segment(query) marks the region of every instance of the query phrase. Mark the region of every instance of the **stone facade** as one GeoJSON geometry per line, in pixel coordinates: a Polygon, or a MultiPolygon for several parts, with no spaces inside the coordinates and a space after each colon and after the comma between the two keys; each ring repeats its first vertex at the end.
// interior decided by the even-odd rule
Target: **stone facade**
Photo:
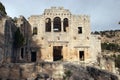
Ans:
{"type": "Polygon", "coordinates": [[[98,35],[91,35],[90,24],[90,17],[86,15],[74,15],[67,9],[62,8],[64,7],[57,7],[59,8],[53,7],[50,8],[52,9],[45,9],[43,14],[41,15],[32,15],[28,20],[31,26],[32,35],[31,50],[31,55],[36,56],[36,58],[32,57],[34,58],[33,61],[38,61],[38,62],[42,60],[45,61],[58,61],[56,60],[65,61],[73,61],[92,62],[96,62],[97,58],[96,60],[98,54],[101,53],[101,47],[100,36],[98,35]]]}
{"type": "Polygon", "coordinates": [[[29,23],[25,18],[26,17],[20,16],[21,17],[17,18],[15,23],[17,28],[19,28],[24,37],[24,41],[25,41],[23,46],[20,48],[19,49],[16,53],[16,50],[14,50],[14,54],[16,54],[18,55],[14,55],[14,60],[16,58],[16,61],[19,62],[20,61],[25,62],[27,62],[25,61],[30,62],[30,53],[29,55],[30,51],[30,44],[32,40],[31,38],[32,36],[31,31],[31,27],[29,23]],[[17,56],[18,57],[16,57],[16,56],[17,56]]]}
{"type": "Polygon", "coordinates": [[[1,34],[1,44],[0,51],[1,49],[1,60],[2,62],[4,58],[6,62],[37,62],[46,61],[50,62],[57,61],[62,61],[79,62],[92,63],[97,62],[97,57],[101,52],[101,45],[100,36],[98,35],[93,35],[91,34],[90,25],[90,17],[86,15],[74,15],[67,9],[62,8],[64,7],[57,7],[59,8],[53,7],[50,8],[52,9],[45,9],[44,13],[41,15],[33,15],[29,17],[28,21],[22,16],[21,16],[18,18],[13,19],[9,18],[3,18],[0,20],[1,34]],[[14,41],[14,34],[17,29],[18,28],[19,28],[25,39],[25,43],[21,48],[17,49],[15,49],[13,45],[14,41]],[[3,40],[3,44],[2,46],[2,42],[3,40]]]}
{"type": "Polygon", "coordinates": [[[0,22],[0,63],[5,62],[11,62],[13,50],[13,35],[15,31],[16,27],[14,23],[13,22],[10,17],[1,17],[0,22]]]}
{"type": "MultiPolygon", "coordinates": [[[[101,54],[101,44],[100,35],[95,35],[91,34],[90,25],[90,20],[89,16],[85,15],[74,15],[68,10],[61,7],[59,8],[53,7],[50,9],[45,9],[44,13],[41,15],[33,15],[29,17],[28,22],[22,15],[18,18],[12,19],[9,17],[2,17],[1,15],[0,22],[0,63],[9,63],[13,62],[22,63],[34,62],[38,63],[45,62],[56,62],[56,61],[61,63],[63,62],[74,63],[79,63],[86,66],[86,64],[92,66],[96,66],[100,69],[104,69],[115,73],[115,69],[114,62],[110,59],[103,58],[101,54]],[[21,47],[17,49],[14,46],[14,36],[17,29],[18,28],[19,28],[25,39],[25,44],[21,47]]],[[[16,70],[12,70],[16,73],[20,72],[16,70]]],[[[18,77],[20,76],[22,75],[18,75],[18,77]]],[[[9,73],[12,75],[14,74],[9,73]]]]}

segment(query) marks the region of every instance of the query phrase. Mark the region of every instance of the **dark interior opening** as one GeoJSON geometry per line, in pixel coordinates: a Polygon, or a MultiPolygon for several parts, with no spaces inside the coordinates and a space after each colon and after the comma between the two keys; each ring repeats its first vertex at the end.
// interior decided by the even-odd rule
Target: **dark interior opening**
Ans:
{"type": "Polygon", "coordinates": [[[62,54],[62,50],[63,46],[53,46],[53,60],[56,61],[64,59],[63,58],[62,54]]]}
{"type": "Polygon", "coordinates": [[[33,30],[33,35],[37,35],[38,29],[37,31],[37,27],[34,27],[33,30]]]}
{"type": "Polygon", "coordinates": [[[21,58],[23,58],[24,54],[23,56],[24,52],[24,48],[21,48],[21,58]]]}
{"type": "Polygon", "coordinates": [[[36,62],[36,52],[31,52],[31,60],[32,62],[36,62]]]}
{"type": "Polygon", "coordinates": [[[55,17],[53,23],[53,28],[54,32],[60,32],[61,30],[61,21],[60,17],[55,17]]]}
{"type": "Polygon", "coordinates": [[[47,32],[51,32],[51,19],[49,18],[47,18],[45,24],[45,31],[47,32]]]}
{"type": "Polygon", "coordinates": [[[82,27],[78,27],[78,34],[81,34],[82,32],[82,27]]]}
{"type": "Polygon", "coordinates": [[[68,19],[66,17],[63,21],[63,25],[64,31],[65,33],[67,31],[68,23],[68,19]]]}
{"type": "Polygon", "coordinates": [[[79,59],[82,61],[84,61],[84,51],[79,51],[79,59]]]}

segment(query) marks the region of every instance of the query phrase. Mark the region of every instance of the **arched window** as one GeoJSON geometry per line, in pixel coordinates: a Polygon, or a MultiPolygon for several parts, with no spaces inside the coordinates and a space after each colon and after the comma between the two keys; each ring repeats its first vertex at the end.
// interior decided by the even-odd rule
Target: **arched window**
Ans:
{"type": "Polygon", "coordinates": [[[33,35],[37,35],[38,29],[37,31],[37,27],[34,27],[33,30],[33,35]]]}
{"type": "Polygon", "coordinates": [[[63,26],[64,32],[66,32],[69,25],[68,24],[68,19],[66,18],[64,18],[63,22],[63,26]]]}
{"type": "Polygon", "coordinates": [[[51,32],[51,19],[50,18],[46,18],[45,23],[45,31],[47,32],[51,32]]]}
{"type": "Polygon", "coordinates": [[[61,30],[61,19],[59,17],[55,17],[53,23],[53,28],[54,32],[60,32],[61,30]]]}

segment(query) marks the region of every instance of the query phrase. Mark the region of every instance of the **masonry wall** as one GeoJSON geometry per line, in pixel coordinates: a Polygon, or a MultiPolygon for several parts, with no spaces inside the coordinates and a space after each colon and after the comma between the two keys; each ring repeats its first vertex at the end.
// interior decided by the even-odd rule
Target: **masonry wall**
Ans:
{"type": "Polygon", "coordinates": [[[6,17],[2,17],[0,21],[0,48],[1,52],[0,50],[1,54],[0,52],[1,58],[0,62],[1,60],[1,64],[3,62],[11,62],[13,53],[13,35],[15,30],[15,26],[11,19],[12,18],[6,17]]]}
{"type": "Polygon", "coordinates": [[[100,54],[101,56],[101,39],[100,35],[91,35],[91,60],[97,62],[97,58],[100,54]]]}
{"type": "Polygon", "coordinates": [[[3,26],[5,22],[4,23],[4,19],[3,21],[1,17],[0,24],[0,56],[1,54],[0,59],[0,63],[3,62],[4,52],[4,39],[5,41],[4,34],[4,26],[3,26]]]}
{"type": "MultiPolygon", "coordinates": [[[[93,56],[96,57],[98,53],[98,50],[100,49],[101,51],[101,48],[99,48],[94,52],[93,47],[100,44],[99,42],[97,43],[96,41],[95,46],[93,42],[92,44],[93,39],[98,39],[96,38],[91,38],[90,23],[90,21],[89,16],[83,15],[72,15],[70,11],[66,9],[62,8],[51,7],[53,8],[49,9],[45,9],[44,13],[41,15],[33,15],[29,18],[29,22],[31,25],[31,29],[33,32],[33,28],[36,27],[37,27],[37,35],[33,35],[32,37],[33,41],[37,43],[37,45],[41,47],[38,53],[39,54],[41,54],[41,59],[45,61],[53,61],[53,47],[56,46],[63,46],[62,53],[63,57],[63,61],[78,61],[80,60],[79,56],[79,51],[84,51],[84,61],[86,62],[90,61],[93,56]],[[54,32],[54,28],[53,30],[54,24],[54,18],[55,18],[58,17],[61,19],[61,31],[59,32],[54,32]],[[49,18],[51,19],[51,32],[47,32],[46,33],[45,28],[46,19],[49,18]],[[63,22],[64,18],[67,18],[68,20],[68,26],[66,32],[63,31],[63,22]],[[82,29],[82,33],[78,33],[78,27],[81,27],[82,29]],[[91,55],[94,54],[96,55],[91,55]]],[[[33,43],[30,45],[34,45],[33,43]]]]}

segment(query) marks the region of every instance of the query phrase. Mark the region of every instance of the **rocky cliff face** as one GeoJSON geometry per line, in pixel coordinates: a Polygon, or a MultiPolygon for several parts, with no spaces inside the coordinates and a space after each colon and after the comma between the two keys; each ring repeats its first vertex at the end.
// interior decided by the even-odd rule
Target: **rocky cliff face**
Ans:
{"type": "Polygon", "coordinates": [[[95,31],[94,34],[100,34],[101,36],[101,42],[104,43],[110,43],[119,44],[120,46],[120,30],[108,30],[106,31],[101,31],[99,32],[95,31]]]}
{"type": "Polygon", "coordinates": [[[120,30],[112,30],[108,31],[103,31],[99,34],[101,34],[101,39],[102,43],[110,43],[119,44],[120,46],[120,30]]]}

